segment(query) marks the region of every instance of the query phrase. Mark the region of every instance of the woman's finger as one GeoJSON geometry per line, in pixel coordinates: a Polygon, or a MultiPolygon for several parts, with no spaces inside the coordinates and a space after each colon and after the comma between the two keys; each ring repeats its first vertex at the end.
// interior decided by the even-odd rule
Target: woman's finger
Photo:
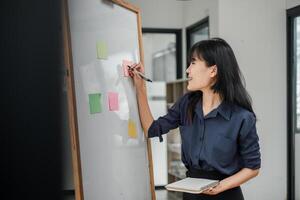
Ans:
{"type": "Polygon", "coordinates": [[[143,63],[140,63],[134,68],[138,71],[144,73],[144,68],[142,64],[143,63]]]}
{"type": "Polygon", "coordinates": [[[132,68],[137,69],[143,68],[142,65],[142,63],[140,62],[138,63],[136,63],[131,66],[132,68]]]}
{"type": "Polygon", "coordinates": [[[139,63],[134,63],[134,64],[130,66],[132,67],[130,68],[135,69],[139,63]]]}
{"type": "Polygon", "coordinates": [[[138,70],[139,72],[140,66],[139,64],[134,64],[134,66],[133,64],[131,68],[134,70],[138,70]]]}
{"type": "Polygon", "coordinates": [[[205,189],[207,190],[203,191],[203,194],[212,195],[214,194],[214,190],[213,192],[214,188],[208,188],[210,189],[205,189]]]}

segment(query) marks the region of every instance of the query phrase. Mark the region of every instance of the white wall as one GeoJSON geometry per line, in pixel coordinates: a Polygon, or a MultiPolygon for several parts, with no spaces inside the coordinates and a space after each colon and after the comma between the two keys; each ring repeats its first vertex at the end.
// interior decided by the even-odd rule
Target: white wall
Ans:
{"type": "Polygon", "coordinates": [[[172,0],[129,0],[127,1],[137,6],[141,9],[142,25],[142,27],[153,28],[182,28],[182,23],[183,19],[182,15],[183,7],[184,2],[180,1],[172,0]]]}
{"type": "Polygon", "coordinates": [[[286,8],[289,9],[294,7],[300,5],[300,0],[286,0],[286,8]]]}
{"type": "Polygon", "coordinates": [[[203,0],[199,1],[195,0],[190,0],[192,1],[186,1],[183,5],[183,28],[185,28],[209,16],[209,26],[210,36],[213,37],[218,36],[218,26],[219,22],[218,21],[218,15],[219,17],[218,8],[219,0],[203,0]]]}
{"type": "Polygon", "coordinates": [[[258,118],[257,128],[259,133],[262,158],[262,166],[260,174],[258,177],[243,185],[246,199],[262,199],[266,200],[285,199],[286,195],[286,172],[287,168],[286,157],[286,97],[287,93],[286,88],[286,6],[285,0],[251,0],[245,1],[235,0],[219,1],[219,36],[225,39],[232,46],[246,80],[248,90],[253,99],[253,106],[258,118]],[[272,187],[266,187],[266,185],[272,185],[272,187]]]}

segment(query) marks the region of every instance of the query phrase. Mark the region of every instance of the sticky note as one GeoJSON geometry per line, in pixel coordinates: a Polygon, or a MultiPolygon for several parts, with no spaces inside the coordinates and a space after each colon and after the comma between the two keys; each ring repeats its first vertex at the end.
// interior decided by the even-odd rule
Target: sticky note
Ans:
{"type": "Polygon", "coordinates": [[[128,136],[131,138],[137,138],[136,124],[135,123],[133,120],[129,119],[128,124],[128,136]]]}
{"type": "Polygon", "coordinates": [[[108,55],[107,44],[103,41],[98,41],[96,45],[97,49],[97,58],[100,59],[107,59],[108,55]]]}
{"type": "Polygon", "coordinates": [[[129,75],[128,68],[128,64],[129,66],[133,65],[133,62],[132,61],[124,60],[123,61],[122,65],[123,69],[123,73],[124,77],[128,77],[129,75]]]}
{"type": "Polygon", "coordinates": [[[118,93],[113,92],[109,92],[108,95],[109,109],[110,111],[114,111],[119,110],[119,104],[118,97],[118,93]]]}
{"type": "Polygon", "coordinates": [[[93,94],[89,94],[89,102],[90,110],[90,114],[93,114],[102,112],[101,96],[101,94],[100,93],[97,93],[93,94]]]}

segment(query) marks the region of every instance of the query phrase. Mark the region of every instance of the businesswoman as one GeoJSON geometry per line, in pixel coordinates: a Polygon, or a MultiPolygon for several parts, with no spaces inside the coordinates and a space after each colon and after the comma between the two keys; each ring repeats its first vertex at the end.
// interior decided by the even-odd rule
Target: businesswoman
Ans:
{"type": "Polygon", "coordinates": [[[202,178],[221,180],[218,186],[210,188],[201,194],[197,194],[183,193],[183,200],[240,200],[244,199],[240,186],[241,184],[258,175],[261,162],[260,157],[260,150],[256,128],[256,117],[253,111],[250,97],[243,85],[241,73],[233,51],[225,40],[218,38],[215,38],[207,40],[201,41],[192,46],[190,53],[190,65],[186,71],[188,75],[188,83],[187,88],[189,92],[181,97],[168,111],[166,115],[154,120],[151,113],[148,105],[145,84],[136,71],[145,72],[141,64],[133,64],[134,71],[129,72],[132,78],[136,88],[140,116],[142,125],[149,138],[154,137],[159,137],[162,142],[162,134],[167,133],[171,129],[179,127],[182,141],[182,160],[187,169],[187,177],[202,178]]]}

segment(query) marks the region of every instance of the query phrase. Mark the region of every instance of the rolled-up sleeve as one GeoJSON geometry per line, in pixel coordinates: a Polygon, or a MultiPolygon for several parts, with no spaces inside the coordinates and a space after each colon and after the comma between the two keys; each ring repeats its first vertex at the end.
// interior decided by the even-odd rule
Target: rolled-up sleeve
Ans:
{"type": "Polygon", "coordinates": [[[168,113],[164,116],[159,117],[156,121],[155,119],[148,130],[148,137],[150,138],[155,137],[159,137],[159,141],[162,142],[163,140],[162,135],[168,133],[169,131],[170,130],[178,127],[180,122],[180,109],[181,99],[179,99],[169,110],[168,108],[168,113]]]}
{"type": "Polygon", "coordinates": [[[239,143],[239,148],[241,157],[243,162],[243,166],[246,168],[255,169],[259,169],[261,166],[261,157],[259,143],[259,138],[257,134],[256,125],[256,119],[255,117],[252,113],[246,117],[243,124],[240,132],[239,143]]]}

